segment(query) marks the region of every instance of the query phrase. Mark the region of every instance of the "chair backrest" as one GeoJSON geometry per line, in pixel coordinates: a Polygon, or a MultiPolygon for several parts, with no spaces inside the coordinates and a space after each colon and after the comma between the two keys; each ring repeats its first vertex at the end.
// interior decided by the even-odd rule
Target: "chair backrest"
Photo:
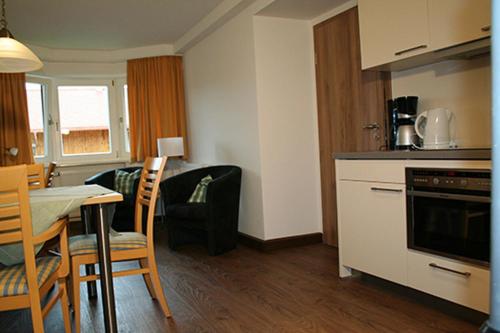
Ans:
{"type": "Polygon", "coordinates": [[[30,190],[40,189],[45,187],[44,166],[43,164],[29,164],[27,166],[28,188],[30,190]]]}
{"type": "Polygon", "coordinates": [[[18,165],[20,166],[4,167],[0,168],[0,244],[4,244],[18,242],[23,239],[23,234],[32,235],[32,230],[30,209],[29,202],[27,174],[27,169],[26,165],[18,165]]]}
{"type": "MultiPolygon", "coordinates": [[[[37,280],[37,271],[34,246],[58,235],[60,236],[61,262],[56,272],[60,278],[66,278],[69,272],[69,259],[66,224],[68,219],[62,219],[54,223],[47,231],[35,236],[33,234],[28,187],[28,174],[26,165],[20,165],[9,167],[0,167],[0,244],[7,244],[17,242],[22,242],[24,260],[24,268],[29,295],[29,301],[25,306],[36,306],[40,301],[40,286],[37,280]]],[[[23,306],[23,301],[18,299],[12,303],[7,299],[3,305],[18,307],[23,306]]],[[[48,301],[47,305],[42,309],[42,313],[50,310],[53,299],[48,301]]],[[[0,296],[0,298],[7,297],[11,300],[11,296],[0,296]]],[[[9,288],[13,288],[14,284],[11,282],[9,288]]]]}
{"type": "Polygon", "coordinates": [[[56,162],[50,162],[48,166],[48,167],[45,179],[45,187],[52,187],[53,185],[53,181],[55,170],[57,165],[56,162]]]}
{"type": "Polygon", "coordinates": [[[136,232],[142,232],[142,219],[144,206],[146,206],[148,210],[147,219],[146,234],[148,238],[148,242],[152,240],[152,235],[156,203],[158,195],[159,187],[164,169],[167,161],[167,157],[162,157],[154,158],[148,157],[144,163],[144,164],[140,179],[136,197],[135,226],[136,232]]]}

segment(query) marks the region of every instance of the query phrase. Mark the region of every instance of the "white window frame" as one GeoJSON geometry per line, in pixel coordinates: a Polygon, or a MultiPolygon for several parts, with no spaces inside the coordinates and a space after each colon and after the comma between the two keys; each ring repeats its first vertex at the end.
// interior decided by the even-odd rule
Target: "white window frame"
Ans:
{"type": "Polygon", "coordinates": [[[47,113],[44,119],[46,131],[45,140],[47,140],[46,148],[47,150],[44,158],[35,158],[36,163],[43,163],[47,164],[51,161],[56,161],[61,164],[70,165],[83,165],[101,163],[130,162],[130,153],[125,150],[125,126],[123,122],[124,116],[124,98],[123,87],[126,82],[126,78],[113,79],[111,78],[81,78],[76,79],[58,78],[48,78],[31,75],[28,75],[26,81],[29,82],[42,84],[44,88],[44,111],[47,113]],[[63,155],[62,138],[60,130],[60,120],[58,90],[58,86],[107,86],[108,90],[109,115],[110,119],[110,139],[111,153],[106,153],[71,155],[63,155]]]}
{"type": "Polygon", "coordinates": [[[127,83],[126,78],[122,78],[114,80],[115,89],[117,93],[116,94],[117,101],[116,102],[120,115],[119,119],[120,129],[120,140],[121,156],[130,160],[130,149],[127,150],[126,135],[126,125],[125,120],[127,109],[125,105],[125,93],[124,88],[127,83]]]}
{"type": "Polygon", "coordinates": [[[51,134],[52,129],[51,122],[50,120],[54,120],[51,111],[51,100],[52,80],[44,78],[35,76],[30,76],[26,78],[26,82],[29,83],[41,84],[42,86],[43,109],[44,129],[44,149],[45,157],[34,157],[36,163],[42,163],[47,164],[52,160],[53,154],[52,133],[51,134]]]}

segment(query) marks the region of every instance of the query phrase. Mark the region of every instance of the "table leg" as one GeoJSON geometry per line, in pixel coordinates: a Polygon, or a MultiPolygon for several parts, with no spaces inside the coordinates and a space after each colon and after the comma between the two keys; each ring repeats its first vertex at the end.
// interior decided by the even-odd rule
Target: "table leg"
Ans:
{"type": "MultiPolygon", "coordinates": [[[[92,229],[92,218],[93,220],[92,211],[92,206],[85,206],[81,208],[82,217],[84,224],[84,230],[85,234],[91,234],[93,230],[92,229]]],[[[88,299],[97,298],[97,292],[96,281],[87,281],[88,299]]],[[[85,269],[86,275],[95,275],[95,267],[92,263],[88,265],[85,265],[85,269]]]]}
{"type": "Polygon", "coordinates": [[[97,241],[99,260],[100,276],[103,310],[106,332],[117,332],[117,328],[114,297],[113,284],[112,269],[110,253],[109,236],[109,224],[106,217],[107,212],[104,205],[99,204],[96,219],[97,241]]]}

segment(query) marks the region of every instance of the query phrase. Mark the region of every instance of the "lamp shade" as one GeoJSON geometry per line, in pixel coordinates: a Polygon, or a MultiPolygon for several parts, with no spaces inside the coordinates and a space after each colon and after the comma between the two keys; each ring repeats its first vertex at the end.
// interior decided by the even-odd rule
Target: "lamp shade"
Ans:
{"type": "Polygon", "coordinates": [[[178,156],[184,156],[184,146],[182,137],[174,137],[172,138],[161,138],[157,139],[158,151],[158,156],[160,157],[165,156],[169,157],[178,156]]]}
{"type": "Polygon", "coordinates": [[[11,73],[28,72],[37,70],[43,67],[43,64],[37,56],[28,48],[13,38],[5,37],[0,37],[0,73],[11,73]]]}

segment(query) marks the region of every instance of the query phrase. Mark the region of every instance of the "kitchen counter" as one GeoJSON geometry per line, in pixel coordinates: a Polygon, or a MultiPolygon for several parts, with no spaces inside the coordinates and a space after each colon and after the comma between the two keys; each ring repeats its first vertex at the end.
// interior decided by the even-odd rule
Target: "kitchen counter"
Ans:
{"type": "Polygon", "coordinates": [[[450,149],[448,150],[417,150],[413,151],[407,150],[385,151],[358,152],[333,153],[333,159],[356,160],[372,159],[381,160],[458,160],[491,160],[491,149],[450,149]]]}

